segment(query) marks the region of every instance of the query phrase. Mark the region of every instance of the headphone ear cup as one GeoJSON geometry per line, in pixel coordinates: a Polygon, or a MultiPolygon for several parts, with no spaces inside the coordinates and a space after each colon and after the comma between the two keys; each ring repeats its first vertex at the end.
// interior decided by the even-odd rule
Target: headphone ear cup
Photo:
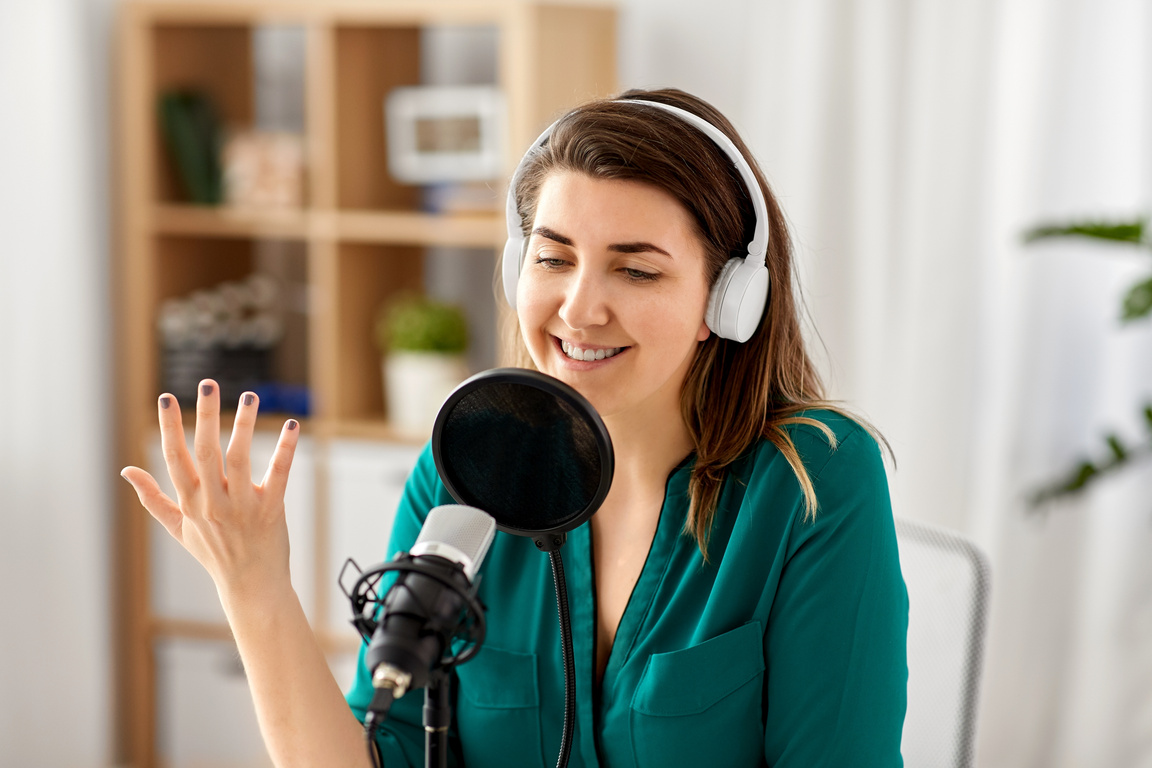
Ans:
{"type": "Polygon", "coordinates": [[[728,338],[724,331],[721,321],[721,317],[725,296],[733,275],[742,260],[738,258],[730,258],[723,266],[720,273],[714,283],[710,292],[709,300],[705,315],[705,323],[711,331],[724,338],[728,338]]]}
{"type": "Polygon", "coordinates": [[[731,258],[724,266],[712,289],[705,317],[706,325],[720,337],[743,343],[751,337],[760,323],[767,302],[769,283],[767,268],[762,264],[742,258],[731,258]]]}
{"type": "Polygon", "coordinates": [[[502,276],[506,300],[510,307],[515,311],[518,279],[524,252],[527,241],[522,235],[510,234],[505,246],[502,261],[502,276]]]}

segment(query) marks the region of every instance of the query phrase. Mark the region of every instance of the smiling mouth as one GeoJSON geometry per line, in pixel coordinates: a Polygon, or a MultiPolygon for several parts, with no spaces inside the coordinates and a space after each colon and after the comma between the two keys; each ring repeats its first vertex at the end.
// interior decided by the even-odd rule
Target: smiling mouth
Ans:
{"type": "Polygon", "coordinates": [[[565,356],[570,359],[578,361],[589,362],[606,359],[614,356],[627,348],[625,347],[592,349],[588,348],[582,348],[560,339],[560,347],[565,356]]]}

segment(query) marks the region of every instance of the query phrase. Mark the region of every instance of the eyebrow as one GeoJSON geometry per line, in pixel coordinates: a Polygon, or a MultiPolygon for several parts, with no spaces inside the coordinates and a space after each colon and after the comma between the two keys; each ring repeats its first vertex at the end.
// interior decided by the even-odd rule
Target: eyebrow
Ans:
{"type": "MultiPolygon", "coordinates": [[[[651,243],[643,241],[610,244],[607,249],[612,252],[625,253],[632,253],[653,252],[662,254],[671,258],[671,254],[665,250],[651,243]]],[[[532,233],[570,247],[574,244],[571,239],[546,227],[536,227],[532,233]]]]}

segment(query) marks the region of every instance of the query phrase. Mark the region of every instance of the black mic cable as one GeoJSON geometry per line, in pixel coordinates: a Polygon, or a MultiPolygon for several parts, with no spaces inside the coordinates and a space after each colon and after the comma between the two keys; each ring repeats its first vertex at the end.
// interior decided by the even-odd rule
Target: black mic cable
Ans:
{"type": "Polygon", "coordinates": [[[565,701],[561,748],[557,763],[557,768],[567,768],[573,735],[576,712],[575,679],[575,670],[571,623],[565,577],[562,559],[559,548],[549,552],[553,575],[561,630],[561,642],[564,667],[565,701]]]}

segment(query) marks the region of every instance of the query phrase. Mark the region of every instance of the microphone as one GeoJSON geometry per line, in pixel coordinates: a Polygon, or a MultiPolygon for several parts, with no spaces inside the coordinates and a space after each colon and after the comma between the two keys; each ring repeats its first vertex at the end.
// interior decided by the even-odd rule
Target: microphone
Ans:
{"type": "Polygon", "coordinates": [[[362,574],[351,596],[359,616],[354,622],[364,635],[372,634],[365,658],[383,713],[394,699],[402,696],[410,689],[428,687],[430,676],[439,669],[468,659],[462,654],[444,658],[457,634],[467,634],[469,619],[480,629],[480,638],[471,637],[477,650],[483,634],[483,611],[475,595],[476,575],[494,537],[496,524],[491,516],[475,507],[448,505],[431,509],[412,549],[389,562],[362,574]],[[375,593],[375,584],[386,571],[399,571],[399,576],[380,600],[375,593]],[[378,620],[372,618],[377,604],[381,605],[378,620]]]}

